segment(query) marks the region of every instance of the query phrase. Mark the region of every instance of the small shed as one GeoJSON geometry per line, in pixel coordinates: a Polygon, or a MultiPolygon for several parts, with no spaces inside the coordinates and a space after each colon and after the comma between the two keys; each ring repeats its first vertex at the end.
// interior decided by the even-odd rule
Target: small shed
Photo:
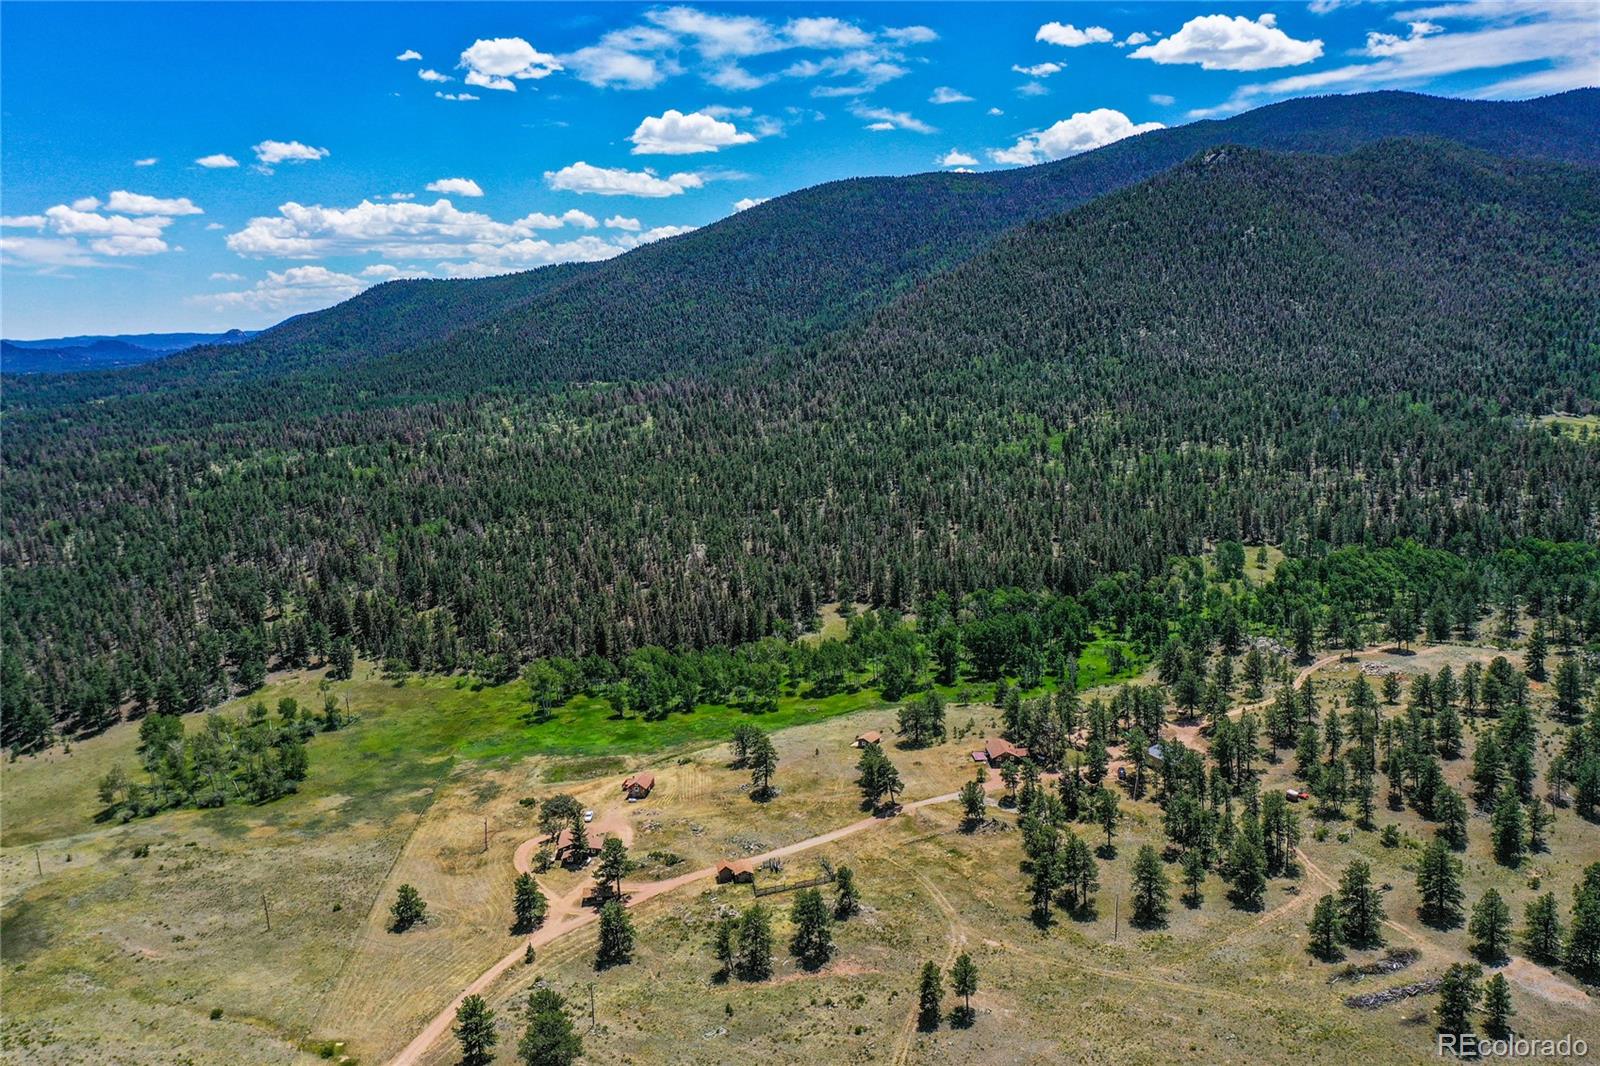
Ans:
{"type": "Polygon", "coordinates": [[[715,878],[717,883],[752,883],[754,879],[754,866],[749,860],[724,860],[718,863],[715,878]]]}
{"type": "Polygon", "coordinates": [[[1164,763],[1165,759],[1165,753],[1164,746],[1160,743],[1152,743],[1147,750],[1147,755],[1150,761],[1158,765],[1164,763]]]}
{"type": "Polygon", "coordinates": [[[857,736],[852,745],[857,748],[864,748],[870,745],[877,745],[881,743],[881,732],[875,730],[865,732],[857,736]]]}
{"type": "Polygon", "coordinates": [[[653,774],[647,771],[642,771],[625,779],[622,788],[629,801],[637,801],[646,798],[653,789],[655,782],[653,774]]]}

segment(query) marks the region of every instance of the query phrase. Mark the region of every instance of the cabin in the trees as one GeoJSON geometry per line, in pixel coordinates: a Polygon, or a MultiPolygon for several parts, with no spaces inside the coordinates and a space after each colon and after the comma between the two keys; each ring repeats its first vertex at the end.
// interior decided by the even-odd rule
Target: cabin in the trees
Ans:
{"type": "Polygon", "coordinates": [[[566,866],[579,866],[586,862],[596,849],[589,847],[580,847],[575,843],[573,830],[569,827],[561,830],[556,836],[554,846],[554,855],[557,862],[566,866]]]}
{"type": "Polygon", "coordinates": [[[731,883],[751,883],[754,879],[754,866],[749,860],[725,860],[718,863],[716,874],[716,882],[720,884],[731,883]]]}
{"type": "Polygon", "coordinates": [[[852,745],[857,748],[864,748],[870,745],[876,745],[881,743],[881,732],[874,730],[865,732],[857,736],[852,745]]]}
{"type": "Polygon", "coordinates": [[[971,753],[974,761],[985,762],[993,766],[1002,765],[1007,762],[1026,760],[1029,755],[1028,748],[1015,745],[1000,737],[991,737],[986,740],[984,749],[971,753]]]}
{"type": "Polygon", "coordinates": [[[627,798],[631,802],[639,801],[647,797],[653,789],[655,782],[653,774],[647,771],[643,771],[625,779],[622,788],[627,798]]]}

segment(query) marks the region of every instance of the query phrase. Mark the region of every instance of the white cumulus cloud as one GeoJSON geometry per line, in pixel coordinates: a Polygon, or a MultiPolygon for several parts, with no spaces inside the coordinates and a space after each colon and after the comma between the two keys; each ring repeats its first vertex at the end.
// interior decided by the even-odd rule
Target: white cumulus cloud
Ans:
{"type": "Polygon", "coordinates": [[[206,169],[234,168],[240,165],[236,159],[229,155],[222,153],[217,153],[197,158],[194,163],[206,169]]]}
{"type": "Polygon", "coordinates": [[[678,195],[689,189],[702,187],[705,179],[701,174],[691,172],[675,173],[664,178],[658,176],[651,170],[636,172],[620,168],[601,168],[579,161],[558,170],[545,172],[544,176],[548,185],[553,189],[583,194],[626,195],[656,198],[678,195]]]}
{"type": "Polygon", "coordinates": [[[642,225],[639,219],[625,216],[619,214],[606,218],[604,225],[609,228],[635,232],[641,230],[642,225]]]}
{"type": "Polygon", "coordinates": [[[161,198],[120,190],[110,192],[106,206],[108,211],[122,214],[180,216],[203,214],[202,210],[186,197],[174,198],[161,198]]]}
{"type": "Polygon", "coordinates": [[[756,141],[755,135],[740,130],[732,123],[702,112],[685,113],[669,108],[662,115],[644,118],[630,137],[633,144],[632,154],[666,154],[670,155],[715,152],[722,148],[756,141]]]}
{"type": "Polygon", "coordinates": [[[979,161],[974,157],[958,149],[952,149],[939,159],[939,165],[945,167],[969,167],[977,165],[979,161]]]}
{"type": "Polygon", "coordinates": [[[1065,67],[1053,62],[1045,62],[1028,66],[1014,64],[1011,69],[1015,72],[1033,78],[1039,78],[1048,77],[1061,71],[1065,67]]]}
{"type": "Polygon", "coordinates": [[[289,141],[265,140],[253,146],[252,150],[261,164],[269,167],[284,162],[298,163],[323,159],[330,155],[329,149],[309,146],[298,141],[289,141]]]}
{"type": "Polygon", "coordinates": [[[1142,45],[1130,54],[1130,58],[1147,59],[1160,64],[1196,64],[1206,70],[1251,71],[1309,63],[1323,54],[1323,42],[1319,39],[1305,41],[1294,39],[1276,26],[1276,16],[1266,12],[1254,21],[1244,16],[1208,15],[1188,20],[1177,33],[1153,43],[1142,45]]]}
{"type": "Polygon", "coordinates": [[[935,88],[929,98],[930,103],[942,105],[966,102],[971,102],[973,98],[953,88],[946,86],[940,86],[935,88]]]}
{"type": "Polygon", "coordinates": [[[419,61],[423,58],[421,53],[412,49],[407,49],[395,57],[397,61],[405,62],[410,61],[419,61]]]}
{"type": "Polygon", "coordinates": [[[134,167],[147,167],[156,165],[160,160],[156,157],[148,157],[144,158],[134,160],[134,167]]]}
{"type": "Polygon", "coordinates": [[[1110,42],[1113,38],[1112,33],[1104,27],[1090,26],[1080,30],[1071,24],[1064,24],[1052,21],[1039,27],[1034,40],[1065,47],[1079,47],[1091,44],[1110,42]]]}
{"type": "Polygon", "coordinates": [[[1162,128],[1163,124],[1158,122],[1134,123],[1122,112],[1106,107],[1087,112],[1077,113],[1039,132],[1023,136],[1010,148],[989,150],[989,156],[996,163],[1027,165],[1066,157],[1094,149],[1130,136],[1162,128]]]}
{"type": "Polygon", "coordinates": [[[748,198],[742,198],[734,203],[734,207],[736,211],[744,211],[765,202],[770,198],[748,198]]]}
{"type": "Polygon", "coordinates": [[[565,68],[556,57],[539,51],[521,37],[479,39],[460,54],[460,65],[468,71],[465,80],[471,86],[504,91],[516,91],[515,80],[541,79],[565,68]]]}
{"type": "Polygon", "coordinates": [[[424,187],[428,191],[444,194],[451,194],[474,198],[483,196],[484,192],[477,182],[471,179],[456,177],[452,178],[443,178],[429,183],[424,187]]]}

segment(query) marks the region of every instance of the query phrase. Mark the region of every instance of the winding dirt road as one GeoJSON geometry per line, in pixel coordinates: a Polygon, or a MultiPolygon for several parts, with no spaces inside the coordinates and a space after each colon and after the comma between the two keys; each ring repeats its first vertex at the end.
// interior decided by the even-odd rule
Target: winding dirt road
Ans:
{"type": "MultiPolygon", "coordinates": [[[[563,896],[552,899],[544,924],[535,932],[519,940],[517,946],[460,992],[402,1051],[388,1061],[388,1066],[417,1066],[433,1046],[451,1031],[458,1007],[468,995],[481,995],[495,984],[509,969],[521,963],[529,946],[536,949],[553,942],[597,920],[599,911],[582,906],[583,897],[593,886],[585,879],[563,896]]],[[[868,829],[895,821],[894,817],[869,816],[833,830],[747,858],[755,866],[771,858],[783,858],[843,839],[868,829]]],[[[631,909],[649,900],[715,876],[716,866],[708,866],[663,881],[623,883],[624,904],[631,909]]],[[[632,827],[617,814],[609,814],[589,827],[596,838],[612,833],[631,843],[632,827]]],[[[546,840],[537,836],[521,843],[514,854],[513,865],[518,873],[530,873],[533,857],[546,840]]],[[[903,804],[899,813],[911,813],[924,807],[951,802],[959,797],[958,791],[903,804]]],[[[999,783],[991,779],[986,788],[997,788],[999,783]]]]}

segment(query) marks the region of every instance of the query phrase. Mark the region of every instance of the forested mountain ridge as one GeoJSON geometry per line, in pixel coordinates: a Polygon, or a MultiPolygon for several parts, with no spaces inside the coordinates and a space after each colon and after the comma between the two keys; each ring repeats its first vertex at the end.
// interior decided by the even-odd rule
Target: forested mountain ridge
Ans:
{"type": "MultiPolygon", "coordinates": [[[[28,410],[100,396],[124,405],[128,394],[146,390],[185,392],[212,383],[236,416],[240,407],[264,415],[365,403],[375,398],[453,396],[488,387],[542,387],[551,382],[631,379],[731,363],[788,348],[860,319],[923,278],[961,262],[1013,226],[1057,213],[1153,176],[1208,147],[1229,143],[1288,151],[1337,152],[1391,136],[1436,136],[1506,155],[1600,164],[1600,90],[1579,90],[1524,103],[1465,101],[1394,92],[1290,100],[1225,119],[1154,131],[1071,158],[1027,168],[976,174],[937,173],[833,182],[774,199],[679,238],[656,242],[604,263],[553,267],[492,280],[389,282],[332,309],[298,317],[237,348],[200,349],[143,371],[12,387],[7,405],[28,410]],[[241,381],[270,378],[271,386],[236,394],[241,381]]],[[[130,419],[166,422],[177,407],[152,411],[135,402],[130,419]]],[[[191,421],[207,420],[202,406],[191,421]]]]}
{"type": "Polygon", "coordinates": [[[12,471],[4,551],[7,706],[39,707],[71,728],[94,728],[114,702],[139,689],[180,710],[253,682],[268,665],[349,648],[423,669],[470,669],[500,678],[534,654],[614,655],[644,644],[703,646],[748,640],[835,597],[910,606],[929,595],[1005,585],[1078,593],[1110,575],[1150,576],[1217,537],[1283,544],[1295,552],[1408,538],[1472,555],[1539,538],[1594,541],[1600,504],[1600,450],[1521,426],[1506,413],[1588,405],[1596,398],[1600,190],[1591,167],[1500,158],[1441,141],[1387,141],[1339,158],[1214,147],[1167,174],[1013,233],[970,261],[915,287],[861,324],[767,359],[636,382],[337,413],[275,425],[243,422],[148,449],[102,423],[85,432],[50,434],[12,471]]]}

